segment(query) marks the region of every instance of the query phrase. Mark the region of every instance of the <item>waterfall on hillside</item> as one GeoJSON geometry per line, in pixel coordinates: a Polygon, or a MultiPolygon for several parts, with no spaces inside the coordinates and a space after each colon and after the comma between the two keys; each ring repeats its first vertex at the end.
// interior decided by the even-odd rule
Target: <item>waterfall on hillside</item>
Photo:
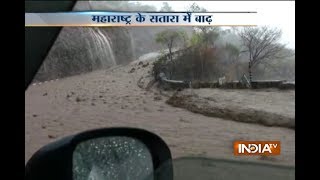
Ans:
{"type": "Polygon", "coordinates": [[[103,33],[101,29],[99,28],[87,28],[91,36],[92,40],[87,40],[89,47],[88,49],[91,59],[94,60],[96,59],[95,63],[99,63],[98,64],[94,64],[95,67],[100,68],[108,67],[113,66],[117,64],[114,55],[112,48],[110,39],[108,38],[107,33],[103,33]]]}
{"type": "Polygon", "coordinates": [[[137,56],[134,49],[135,45],[134,38],[133,40],[132,34],[129,30],[130,43],[133,54],[134,59],[138,58],[137,57],[137,56]]]}

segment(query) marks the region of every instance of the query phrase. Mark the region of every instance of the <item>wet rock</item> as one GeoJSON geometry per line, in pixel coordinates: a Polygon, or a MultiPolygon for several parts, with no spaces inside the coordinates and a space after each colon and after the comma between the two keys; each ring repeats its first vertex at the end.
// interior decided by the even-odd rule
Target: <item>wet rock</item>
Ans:
{"type": "Polygon", "coordinates": [[[155,96],[154,99],[156,101],[162,100],[162,97],[160,96],[155,96]]]}
{"type": "Polygon", "coordinates": [[[144,64],[143,63],[142,67],[146,67],[150,64],[148,63],[144,64]]]}
{"type": "Polygon", "coordinates": [[[133,68],[127,73],[131,73],[135,72],[135,68],[133,68]]]}
{"type": "Polygon", "coordinates": [[[75,99],[77,103],[78,102],[84,101],[79,97],[78,97],[75,99]]]}
{"type": "Polygon", "coordinates": [[[53,139],[57,137],[53,135],[48,135],[48,138],[53,139]]]}

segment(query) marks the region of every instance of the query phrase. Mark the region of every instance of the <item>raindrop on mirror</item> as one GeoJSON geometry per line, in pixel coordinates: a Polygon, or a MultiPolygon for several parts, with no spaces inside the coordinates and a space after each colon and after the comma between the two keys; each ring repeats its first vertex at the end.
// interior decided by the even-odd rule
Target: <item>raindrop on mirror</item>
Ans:
{"type": "Polygon", "coordinates": [[[73,154],[73,180],[153,180],[153,163],[151,154],[145,144],[138,140],[130,137],[118,136],[120,137],[105,137],[88,140],[77,145],[73,154]]]}

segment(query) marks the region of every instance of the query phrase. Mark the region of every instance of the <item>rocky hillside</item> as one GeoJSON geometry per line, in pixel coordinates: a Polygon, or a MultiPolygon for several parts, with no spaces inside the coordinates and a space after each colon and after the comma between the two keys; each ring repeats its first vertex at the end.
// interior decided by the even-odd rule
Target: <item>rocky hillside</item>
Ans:
{"type": "MultiPolygon", "coordinates": [[[[155,34],[168,28],[166,27],[102,27],[98,28],[84,27],[64,27],[35,78],[34,81],[42,81],[65,77],[84,73],[99,69],[104,69],[115,65],[126,64],[146,53],[157,51],[164,48],[155,42],[155,34]]],[[[113,2],[108,3],[104,2],[93,2],[79,1],[73,11],[94,10],[124,10],[122,11],[135,10],[139,11],[148,10],[156,10],[155,7],[129,3],[113,2]]],[[[184,28],[186,31],[191,32],[192,28],[184,28]]],[[[179,27],[171,27],[175,29],[179,27]]]]}

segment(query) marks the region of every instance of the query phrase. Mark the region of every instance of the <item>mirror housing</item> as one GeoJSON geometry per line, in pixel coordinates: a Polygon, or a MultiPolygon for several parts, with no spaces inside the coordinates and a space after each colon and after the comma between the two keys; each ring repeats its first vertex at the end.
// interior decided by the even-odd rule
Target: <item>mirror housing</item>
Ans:
{"type": "Polygon", "coordinates": [[[43,147],[35,153],[27,163],[25,170],[25,180],[44,180],[42,179],[50,180],[73,180],[72,167],[73,153],[78,144],[88,140],[103,137],[124,136],[133,138],[138,140],[144,144],[148,148],[151,155],[152,156],[154,177],[155,180],[173,180],[173,170],[171,153],[166,143],[158,136],[145,130],[133,128],[103,128],[105,129],[100,129],[83,132],[75,135],[69,136],[49,144],[43,147]],[[161,167],[161,171],[157,170],[161,167]]]}

